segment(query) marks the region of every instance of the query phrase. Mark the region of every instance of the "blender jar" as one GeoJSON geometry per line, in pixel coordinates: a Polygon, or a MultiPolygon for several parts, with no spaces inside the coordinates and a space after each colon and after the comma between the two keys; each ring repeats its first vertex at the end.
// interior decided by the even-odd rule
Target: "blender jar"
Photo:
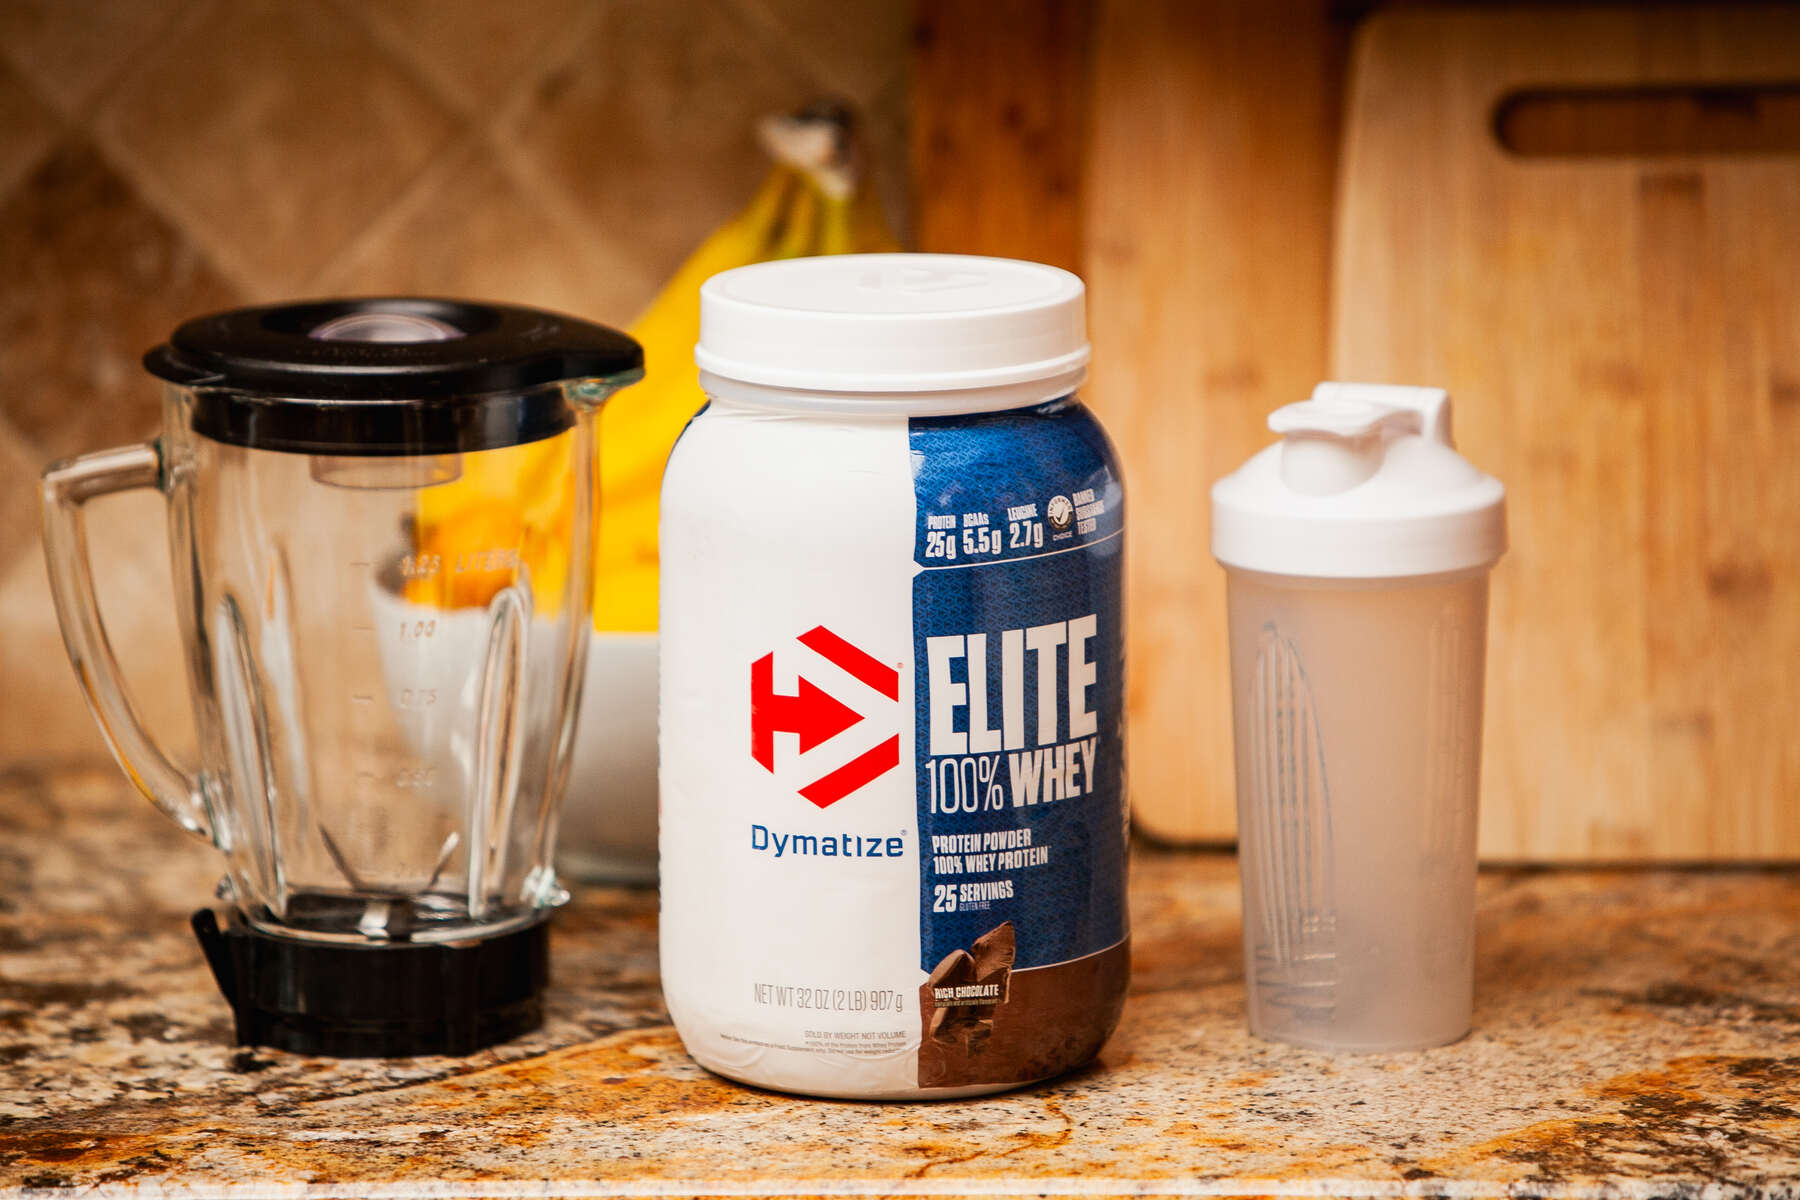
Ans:
{"type": "Polygon", "coordinates": [[[467,1051],[537,1025],[547,958],[544,917],[567,898],[551,866],[557,815],[571,752],[591,597],[594,414],[609,393],[642,375],[638,345],[613,330],[525,308],[424,299],[356,299],[245,309],[189,321],[144,361],[167,385],[161,438],[56,464],[44,476],[46,555],[65,641],[88,700],[121,767],[155,804],[224,854],[227,926],[203,909],[194,922],[222,989],[237,1011],[239,1040],[336,1055],[467,1051]],[[180,769],[150,739],[133,709],[98,616],[81,507],[93,496],[143,486],[166,496],[177,602],[199,737],[198,770],[180,769]],[[491,503],[446,505],[441,497],[475,491],[491,503]]]}
{"type": "Polygon", "coordinates": [[[1316,1048],[1375,1051],[1419,1048],[1455,1040],[1469,1030],[1472,1006],[1476,831],[1489,573],[1505,548],[1504,489],[1457,454],[1451,441],[1449,397],[1439,389],[1325,383],[1307,401],[1276,410],[1268,424],[1284,438],[1214,486],[1213,550],[1226,569],[1245,960],[1250,1027],[1260,1035],[1316,1048]]]}

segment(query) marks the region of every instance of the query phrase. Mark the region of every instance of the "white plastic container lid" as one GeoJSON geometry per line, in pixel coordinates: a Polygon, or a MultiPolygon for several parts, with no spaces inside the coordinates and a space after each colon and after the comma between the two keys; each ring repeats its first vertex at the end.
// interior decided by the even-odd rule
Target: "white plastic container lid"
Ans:
{"type": "Polygon", "coordinates": [[[1241,468],[1213,486],[1212,552],[1225,566],[1283,575],[1343,579],[1418,576],[1492,565],[1506,550],[1503,485],[1462,458],[1452,446],[1450,398],[1443,389],[1329,382],[1319,384],[1310,399],[1272,412],[1268,424],[1283,440],[1257,453],[1241,468]]]}
{"type": "Polygon", "coordinates": [[[1026,405],[1069,394],[1084,380],[1089,351],[1085,327],[1085,287],[1078,276],[1058,268],[1015,260],[957,255],[877,254],[812,257],[751,265],[714,275],[701,288],[701,328],[695,362],[707,376],[757,388],[897,398],[902,394],[939,393],[928,406],[938,411],[1026,405]]]}

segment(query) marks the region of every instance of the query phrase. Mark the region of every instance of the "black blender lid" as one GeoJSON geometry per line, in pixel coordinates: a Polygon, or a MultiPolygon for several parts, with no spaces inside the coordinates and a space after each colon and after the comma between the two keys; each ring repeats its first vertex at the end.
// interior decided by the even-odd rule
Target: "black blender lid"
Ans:
{"type": "Polygon", "coordinates": [[[424,454],[499,448],[554,436],[573,425],[574,413],[556,383],[587,379],[625,383],[642,371],[642,349],[630,336],[607,327],[528,307],[421,297],[372,297],[310,301],[238,309],[189,320],[142,360],[151,374],[194,391],[194,430],[216,440],[259,449],[351,456],[424,454]]]}

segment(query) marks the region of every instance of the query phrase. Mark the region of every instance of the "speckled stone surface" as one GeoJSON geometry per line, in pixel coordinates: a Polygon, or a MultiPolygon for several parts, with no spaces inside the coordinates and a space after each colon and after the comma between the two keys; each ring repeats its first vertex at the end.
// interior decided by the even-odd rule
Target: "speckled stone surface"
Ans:
{"type": "Polygon", "coordinates": [[[1793,871],[1493,871],[1482,876],[1476,1033],[1459,1044],[1417,1054],[1339,1058],[1257,1041],[1244,1030],[1234,865],[1230,857],[1140,849],[1134,865],[1135,976],[1123,1025],[1096,1067],[1037,1090],[971,1102],[877,1106],[810,1101],[745,1089],[709,1076],[686,1059],[661,1007],[655,967],[655,900],[648,894],[586,889],[559,920],[550,1020],[540,1033],[468,1059],[337,1062],[239,1048],[184,920],[215,876],[210,851],[166,826],[109,767],[0,773],[0,1190],[22,1193],[163,1196],[483,1196],[777,1194],[1800,1196],[1800,874],[1793,871]]]}

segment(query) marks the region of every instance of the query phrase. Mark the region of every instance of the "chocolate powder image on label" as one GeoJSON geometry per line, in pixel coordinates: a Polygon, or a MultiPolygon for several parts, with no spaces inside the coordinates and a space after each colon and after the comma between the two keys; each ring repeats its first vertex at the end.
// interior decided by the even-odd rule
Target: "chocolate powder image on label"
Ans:
{"type": "Polygon", "coordinates": [[[1014,929],[1010,920],[978,937],[971,951],[954,950],[939,963],[921,990],[921,1013],[930,1012],[924,1023],[924,1038],[974,1049],[992,1033],[992,1019],[997,1008],[1005,1002],[1015,951],[1014,929]]]}
{"type": "Polygon", "coordinates": [[[920,1087],[959,1087],[974,1084],[1023,1082],[1045,1077],[1054,1064],[1083,1061],[1092,1056],[1118,1019],[1129,962],[1125,944],[1069,963],[1015,972],[1015,928],[1009,920],[980,936],[969,950],[955,949],[941,960],[919,992],[922,1037],[919,1055],[920,1087]]]}

